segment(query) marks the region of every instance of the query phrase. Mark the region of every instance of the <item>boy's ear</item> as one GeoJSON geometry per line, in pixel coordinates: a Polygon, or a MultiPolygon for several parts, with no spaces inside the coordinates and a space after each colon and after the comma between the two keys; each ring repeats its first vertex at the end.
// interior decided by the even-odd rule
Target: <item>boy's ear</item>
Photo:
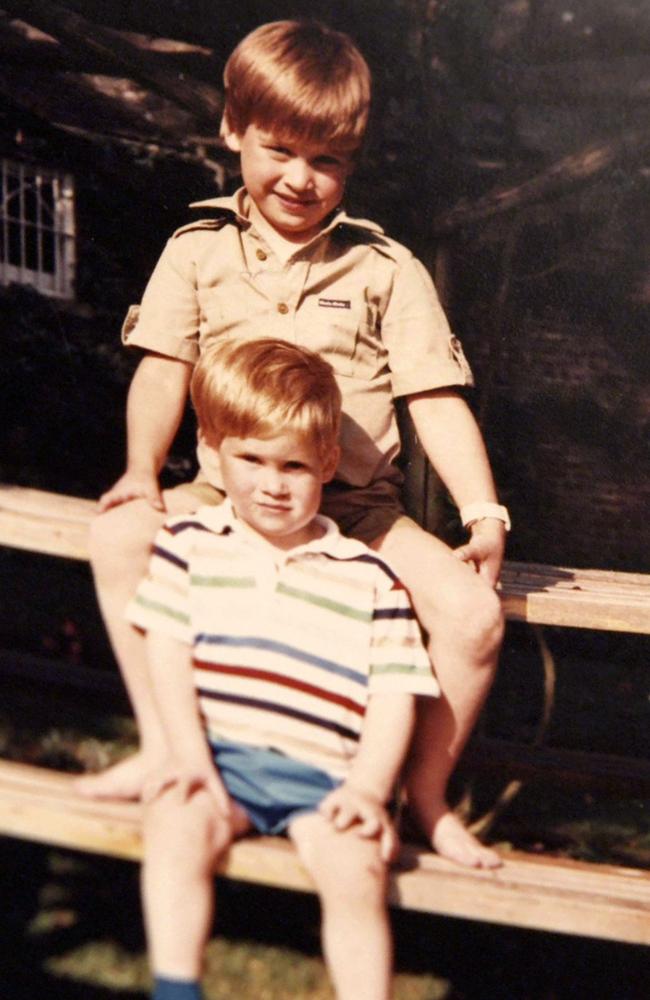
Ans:
{"type": "Polygon", "coordinates": [[[230,126],[226,113],[224,113],[220,127],[220,135],[229,149],[233,152],[238,153],[241,151],[241,144],[240,137],[230,126]]]}
{"type": "Polygon", "coordinates": [[[328,456],[324,460],[321,477],[323,483],[329,482],[333,477],[339,464],[340,454],[340,447],[336,444],[332,449],[328,456]]]}

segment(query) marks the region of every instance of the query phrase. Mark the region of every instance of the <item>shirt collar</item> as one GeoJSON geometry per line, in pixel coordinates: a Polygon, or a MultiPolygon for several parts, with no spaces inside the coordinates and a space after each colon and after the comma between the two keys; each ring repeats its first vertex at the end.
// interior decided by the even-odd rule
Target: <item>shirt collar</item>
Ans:
{"type": "MultiPolygon", "coordinates": [[[[206,208],[224,212],[224,214],[232,214],[243,228],[247,229],[251,227],[247,207],[249,195],[245,187],[241,187],[232,195],[212,198],[190,203],[190,208],[206,208]]],[[[309,243],[302,245],[296,249],[303,249],[332,231],[341,226],[363,229],[374,234],[382,235],[384,231],[381,226],[369,220],[355,218],[348,215],[342,207],[334,211],[333,215],[316,236],[309,243]]]]}
{"type": "MultiPolygon", "coordinates": [[[[288,551],[285,555],[293,557],[309,554],[320,554],[338,558],[350,558],[368,550],[365,545],[353,539],[342,536],[336,522],[324,515],[317,514],[317,521],[326,529],[322,536],[288,551]]],[[[217,534],[224,536],[232,533],[245,540],[255,548],[258,544],[253,534],[242,531],[241,524],[235,513],[230,500],[226,498],[222,504],[203,506],[195,515],[205,527],[217,534]]],[[[261,551],[268,551],[260,540],[259,547],[261,551]]]]}

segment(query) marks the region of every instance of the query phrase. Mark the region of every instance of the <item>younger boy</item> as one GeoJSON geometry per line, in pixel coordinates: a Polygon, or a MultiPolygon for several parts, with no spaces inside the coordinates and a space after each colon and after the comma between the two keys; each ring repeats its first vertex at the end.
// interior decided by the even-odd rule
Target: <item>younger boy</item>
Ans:
{"type": "Polygon", "coordinates": [[[128,453],[126,474],[102,497],[93,535],[93,564],[100,605],[133,703],[141,737],[141,753],[104,774],[78,782],[80,790],[99,796],[138,796],[149,760],[157,758],[163,735],[149,688],[143,639],[124,621],[124,609],[147,562],[150,542],[165,513],[182,513],[219,499],[223,485],[210,453],[200,447],[200,480],[161,495],[157,478],[183,411],[193,364],[206,347],[227,335],[251,339],[268,335],[311,348],[331,364],[343,395],[341,456],[333,481],[324,488],[323,510],[346,533],[373,545],[404,580],[428,641],[444,697],[421,705],[407,782],[410,811],[436,851],[460,863],[487,867],[499,864],[497,855],[471,837],[445,802],[446,784],[491,684],[502,633],[502,617],[495,589],[503,553],[507,512],[499,506],[481,434],[457,387],[470,384],[472,377],[457,340],[452,336],[427,272],[411,254],[368,221],[352,219],[338,208],[363,137],[370,98],[369,67],[348,37],[317,24],[287,21],[264,25],[243,39],[224,70],[226,98],[222,132],[229,147],[240,154],[244,187],[234,196],[200,203],[212,215],[180,230],[169,241],[147,287],[139,310],[126,320],[125,341],[147,351],[134,377],[128,399],[128,453]],[[472,535],[455,553],[404,515],[400,494],[401,478],[395,460],[400,446],[393,399],[404,395],[426,454],[454,498],[472,535]]]}
{"type": "Polygon", "coordinates": [[[324,953],[339,1000],[389,1000],[391,949],[385,899],[387,865],[397,845],[387,807],[412,731],[415,694],[433,696],[439,692],[405,590],[388,567],[361,542],[342,537],[333,521],[318,515],[322,488],[337,468],[340,394],[330,366],[317,356],[280,340],[252,341],[227,340],[205,352],[193,372],[192,395],[204,444],[217,454],[228,499],[218,506],[203,507],[194,515],[170,518],[157,536],[149,571],[130,606],[130,621],[146,632],[152,683],[166,738],[166,755],[145,781],[143,894],[149,947],[155,978],[154,1000],[198,1000],[202,951],[211,930],[215,867],[233,839],[253,830],[268,834],[288,833],[313,878],[322,901],[324,953]]]}

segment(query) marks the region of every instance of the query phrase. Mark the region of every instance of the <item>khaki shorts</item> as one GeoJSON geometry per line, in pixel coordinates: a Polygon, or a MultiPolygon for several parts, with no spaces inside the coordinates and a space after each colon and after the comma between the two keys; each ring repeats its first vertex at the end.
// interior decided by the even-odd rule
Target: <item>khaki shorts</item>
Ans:
{"type": "MultiPolygon", "coordinates": [[[[386,533],[405,513],[400,498],[400,491],[397,485],[387,480],[380,480],[367,487],[359,488],[336,482],[326,484],[320,511],[335,521],[343,534],[360,540],[368,544],[386,533]]],[[[216,506],[225,500],[225,493],[199,476],[191,482],[174,487],[170,492],[176,493],[182,491],[196,499],[198,507],[204,505],[216,506]]]]}

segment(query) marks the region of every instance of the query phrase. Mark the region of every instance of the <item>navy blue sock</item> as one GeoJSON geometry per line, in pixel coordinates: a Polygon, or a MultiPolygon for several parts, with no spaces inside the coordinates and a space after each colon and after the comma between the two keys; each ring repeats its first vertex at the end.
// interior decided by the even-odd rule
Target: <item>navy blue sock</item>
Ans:
{"type": "Polygon", "coordinates": [[[202,994],[200,986],[197,981],[170,979],[160,977],[155,979],[152,1000],[202,1000],[202,994]]]}

